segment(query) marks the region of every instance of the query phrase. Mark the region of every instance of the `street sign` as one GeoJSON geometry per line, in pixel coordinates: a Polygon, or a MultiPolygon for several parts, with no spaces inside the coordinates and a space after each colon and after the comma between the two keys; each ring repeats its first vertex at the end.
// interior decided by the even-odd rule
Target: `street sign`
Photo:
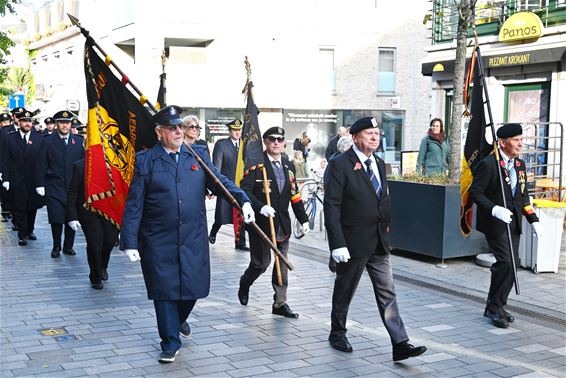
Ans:
{"type": "Polygon", "coordinates": [[[9,109],[13,109],[17,107],[25,107],[25,98],[24,94],[16,94],[9,96],[9,109]]]}

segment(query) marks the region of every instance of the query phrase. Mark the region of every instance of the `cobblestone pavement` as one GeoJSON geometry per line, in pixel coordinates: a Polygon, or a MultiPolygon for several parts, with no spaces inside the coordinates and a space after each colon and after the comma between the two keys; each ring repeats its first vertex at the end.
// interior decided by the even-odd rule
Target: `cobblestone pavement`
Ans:
{"type": "Polygon", "coordinates": [[[485,297],[490,273],[465,259],[447,262],[448,269],[438,269],[433,262],[401,254],[392,257],[401,314],[413,343],[428,346],[428,353],[396,364],[392,362],[390,342],[379,318],[369,279],[363,277],[350,310],[348,335],[354,349],[352,355],[335,351],[328,345],[329,317],[333,278],[326,265],[328,254],[322,231],[292,242],[290,258],[296,269],[290,274],[289,305],[301,315],[296,321],[271,315],[272,291],[269,274],[264,275],[251,287],[249,306],[240,306],[237,297],[238,278],[248,264],[248,253],[236,251],[227,225],[222,228],[216,244],[211,248],[212,280],[210,297],[199,301],[189,319],[193,333],[185,342],[175,363],[164,365],[158,363],[159,343],[152,302],[147,299],[139,263],[132,263],[116,249],[110,259],[109,278],[102,291],[93,290],[89,285],[84,237],[78,232],[75,247],[77,255],[50,259],[51,238],[45,212],[41,210],[38,215],[37,240],[19,248],[14,232],[9,230],[7,222],[0,224],[0,327],[1,358],[0,377],[25,376],[177,377],[196,376],[227,377],[261,376],[266,377],[346,377],[353,376],[394,377],[398,376],[449,377],[461,376],[490,377],[522,376],[527,377],[565,376],[566,358],[565,327],[559,316],[564,313],[564,274],[534,274],[526,269],[519,274],[524,294],[532,282],[545,290],[538,293],[545,299],[539,303],[513,297],[513,305],[520,309],[511,328],[503,330],[495,328],[482,316],[483,306],[477,299],[485,297]],[[62,335],[41,335],[41,329],[65,329],[62,335]]]}

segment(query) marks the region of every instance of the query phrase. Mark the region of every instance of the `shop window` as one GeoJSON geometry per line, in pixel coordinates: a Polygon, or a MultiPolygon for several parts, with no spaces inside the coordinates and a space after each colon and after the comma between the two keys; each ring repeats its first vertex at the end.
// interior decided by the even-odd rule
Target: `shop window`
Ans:
{"type": "Polygon", "coordinates": [[[394,48],[379,48],[378,69],[378,94],[390,95],[395,93],[395,86],[396,82],[395,73],[395,54],[396,52],[394,48]]]}

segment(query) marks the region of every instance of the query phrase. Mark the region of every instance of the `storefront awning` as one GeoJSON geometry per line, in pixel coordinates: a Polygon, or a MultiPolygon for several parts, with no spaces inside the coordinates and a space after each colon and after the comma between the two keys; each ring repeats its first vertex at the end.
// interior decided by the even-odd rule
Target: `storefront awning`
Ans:
{"type": "MultiPolygon", "coordinates": [[[[509,53],[488,55],[482,57],[484,68],[496,68],[509,66],[526,65],[553,62],[566,61],[566,47],[556,47],[556,48],[527,51],[518,51],[509,53]]],[[[437,71],[442,71],[445,73],[453,73],[454,69],[454,60],[439,61],[427,62],[422,64],[422,74],[425,76],[430,76],[437,71]]]]}

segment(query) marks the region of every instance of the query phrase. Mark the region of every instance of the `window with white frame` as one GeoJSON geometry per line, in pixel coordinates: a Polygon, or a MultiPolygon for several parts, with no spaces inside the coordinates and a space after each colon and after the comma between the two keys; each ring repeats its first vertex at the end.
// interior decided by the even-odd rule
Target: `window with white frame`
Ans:
{"type": "Polygon", "coordinates": [[[377,90],[378,94],[394,94],[396,87],[395,63],[396,56],[396,52],[395,48],[379,48],[378,67],[378,81],[377,90]]]}
{"type": "Polygon", "coordinates": [[[327,89],[333,93],[337,92],[336,91],[336,82],[335,59],[335,53],[333,47],[319,47],[319,65],[320,71],[323,76],[323,83],[327,89]]]}

